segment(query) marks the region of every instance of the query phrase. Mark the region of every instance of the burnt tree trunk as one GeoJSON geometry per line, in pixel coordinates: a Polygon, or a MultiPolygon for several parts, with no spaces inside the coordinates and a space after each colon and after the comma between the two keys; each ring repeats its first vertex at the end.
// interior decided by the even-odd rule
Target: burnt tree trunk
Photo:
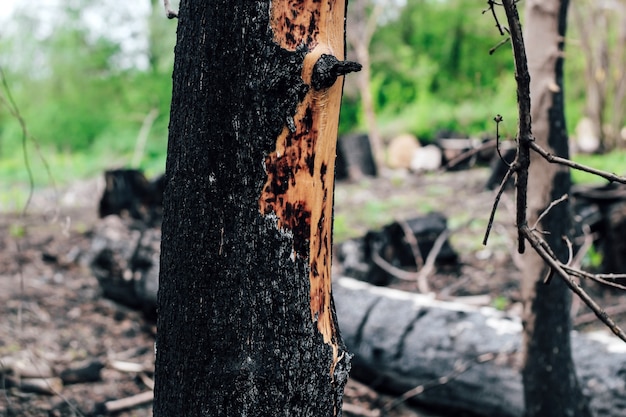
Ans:
{"type": "Polygon", "coordinates": [[[217,0],[210,2],[182,1],[179,15],[165,189],[160,278],[154,416],[339,416],[343,387],[347,379],[350,355],[345,351],[337,327],[331,294],[330,260],[335,148],[343,75],[359,65],[344,62],[344,0],[267,1],[217,0]]]}
{"type": "MultiPolygon", "coordinates": [[[[543,283],[549,270],[540,257],[532,250],[528,250],[524,256],[523,280],[525,356],[523,370],[526,416],[590,416],[588,405],[581,391],[576,375],[571,353],[570,331],[571,327],[570,312],[571,294],[563,281],[556,278],[551,280],[548,286],[543,283]]],[[[532,125],[535,141],[557,156],[568,157],[568,138],[565,125],[563,95],[563,52],[568,0],[529,0],[526,4],[526,12],[524,37],[527,48],[528,66],[531,77],[530,85],[532,125]]],[[[528,208],[529,225],[533,225],[541,213],[549,207],[550,203],[570,191],[570,175],[568,170],[562,166],[549,163],[534,153],[531,159],[528,186],[529,193],[528,208]]],[[[569,203],[565,201],[553,207],[538,225],[540,229],[548,232],[543,237],[562,261],[567,262],[568,249],[562,238],[570,233],[571,219],[569,203]]]]}

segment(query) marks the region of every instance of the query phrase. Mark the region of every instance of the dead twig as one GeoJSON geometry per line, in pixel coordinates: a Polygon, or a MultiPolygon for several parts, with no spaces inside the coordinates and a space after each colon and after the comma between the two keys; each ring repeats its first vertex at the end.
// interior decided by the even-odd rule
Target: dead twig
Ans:
{"type": "Polygon", "coordinates": [[[475,365],[491,361],[497,357],[497,354],[493,353],[486,353],[476,357],[473,361],[462,361],[458,360],[455,364],[453,370],[448,374],[419,385],[406,392],[399,397],[389,402],[382,408],[383,413],[387,413],[396,407],[410,399],[421,394],[427,390],[446,384],[452,381],[475,365]]]}
{"type": "MultiPolygon", "coordinates": [[[[498,139],[493,139],[480,144],[479,146],[475,146],[452,159],[445,165],[444,169],[450,169],[454,167],[458,164],[468,159],[481,152],[495,147],[500,155],[500,151],[498,148],[498,139]]],[[[476,140],[467,140],[470,144],[476,140]]]]}
{"type": "MultiPolygon", "coordinates": [[[[609,316],[582,288],[577,282],[576,278],[588,278],[614,287],[626,289],[626,286],[609,281],[602,277],[581,271],[564,264],[557,258],[547,242],[540,237],[540,232],[535,230],[536,226],[554,206],[565,199],[566,195],[553,202],[541,215],[533,227],[528,227],[527,220],[528,172],[530,164],[530,150],[534,151],[547,161],[591,173],[615,182],[625,183],[626,178],[610,173],[581,165],[564,158],[556,156],[545,150],[534,141],[531,128],[530,93],[530,77],[521,26],[514,0],[502,0],[509,26],[515,66],[515,76],[517,83],[518,113],[519,117],[516,158],[510,166],[507,177],[516,174],[516,226],[518,233],[518,253],[524,253],[526,240],[544,261],[550,270],[545,280],[548,284],[553,275],[558,275],[567,285],[617,337],[626,342],[626,334],[609,316]]],[[[501,193],[500,189],[493,207],[484,241],[486,243],[501,193]]],[[[487,1],[502,35],[502,29],[493,9],[495,2],[487,1]]],[[[573,261],[570,248],[569,264],[573,261]]]]}
{"type": "Polygon", "coordinates": [[[507,37],[491,48],[489,50],[489,54],[491,55],[499,48],[509,42],[510,42],[510,37],[507,37]]]}
{"type": "Polygon", "coordinates": [[[566,270],[567,267],[564,265],[546,249],[547,245],[543,240],[526,225],[523,225],[519,230],[523,238],[527,240],[536,252],[547,264],[555,273],[559,275],[573,292],[578,295],[585,304],[593,311],[597,318],[605,324],[617,337],[626,342],[626,334],[598,304],[590,297],[570,275],[566,270]]]}
{"type": "MultiPolygon", "coordinates": [[[[26,215],[29,206],[33,196],[35,186],[35,182],[28,150],[28,145],[29,139],[34,148],[36,153],[44,167],[47,176],[54,191],[55,200],[58,200],[58,192],[55,180],[49,165],[40,147],[37,139],[30,134],[25,120],[17,104],[14,99],[2,66],[0,66],[0,79],[4,92],[0,96],[0,104],[7,108],[10,114],[19,124],[21,133],[21,142],[24,165],[27,173],[29,184],[29,194],[22,210],[22,218],[26,215]]],[[[55,212],[58,211],[58,207],[55,207],[55,212]]]]}
{"type": "Polygon", "coordinates": [[[146,367],[145,365],[137,363],[124,361],[115,360],[109,362],[109,367],[116,370],[120,372],[129,373],[139,373],[147,371],[153,372],[154,371],[153,367],[146,367]]]}
{"type": "MultiPolygon", "coordinates": [[[[413,255],[416,265],[418,271],[422,268],[424,264],[424,260],[418,245],[415,235],[406,221],[402,220],[398,221],[398,223],[401,227],[403,231],[405,240],[409,245],[413,255]]],[[[427,281],[418,277],[417,280],[417,286],[419,291],[424,294],[429,292],[429,286],[427,281]]]]}
{"type": "Polygon", "coordinates": [[[380,417],[381,415],[380,410],[371,410],[356,404],[348,403],[344,401],[342,407],[342,411],[350,414],[355,416],[366,417],[380,417]]]}
{"type": "Polygon", "coordinates": [[[140,372],[139,377],[141,380],[149,389],[154,390],[154,380],[151,378],[145,373],[141,373],[140,372]]]}
{"type": "Polygon", "coordinates": [[[372,259],[375,264],[389,274],[401,280],[410,281],[416,281],[418,276],[417,272],[406,271],[393,265],[380,256],[376,251],[372,251],[372,259]]]}
{"type": "Polygon", "coordinates": [[[622,279],[626,278],[626,275],[622,274],[594,274],[564,265],[563,269],[573,276],[588,279],[602,284],[608,286],[618,289],[626,291],[626,286],[609,280],[612,279],[622,279]]]}
{"type": "Polygon", "coordinates": [[[107,413],[114,413],[118,412],[141,405],[149,403],[153,401],[154,395],[153,391],[151,390],[136,395],[116,400],[108,401],[104,403],[104,407],[107,413]]]}
{"type": "Polygon", "coordinates": [[[427,257],[423,267],[418,271],[416,281],[417,279],[418,284],[423,281],[427,287],[428,285],[428,278],[433,272],[435,268],[435,263],[437,257],[441,251],[443,245],[451,233],[449,229],[445,229],[437,238],[434,243],[427,257]]]}
{"type": "Polygon", "coordinates": [[[494,117],[494,121],[496,122],[496,150],[500,158],[506,165],[510,167],[510,165],[505,159],[501,152],[500,145],[500,137],[499,126],[502,121],[503,121],[503,117],[499,114],[498,114],[494,117]]]}
{"type": "Polygon", "coordinates": [[[513,0],[503,0],[502,4],[506,13],[511,37],[515,68],[515,77],[517,82],[518,112],[520,116],[518,125],[517,144],[517,154],[511,168],[516,174],[516,225],[518,229],[518,250],[520,254],[525,252],[525,241],[521,229],[527,225],[527,212],[528,171],[530,164],[530,145],[533,141],[531,121],[530,78],[527,63],[527,59],[519,16],[513,0]]]}
{"type": "MultiPolygon", "coordinates": [[[[582,314],[577,317],[575,317],[573,321],[575,325],[582,325],[591,323],[598,319],[594,312],[590,313],[582,314]]],[[[604,309],[607,314],[615,316],[616,315],[626,313],[626,304],[617,304],[619,305],[609,306],[604,309]]]]}
{"type": "Polygon", "coordinates": [[[568,195],[564,193],[564,195],[559,198],[560,199],[553,200],[550,204],[538,217],[534,224],[531,228],[531,230],[537,230],[537,226],[541,221],[551,210],[554,207],[560,203],[568,199],[568,195]]]}
{"type": "Polygon", "coordinates": [[[582,229],[584,236],[583,242],[582,244],[576,253],[572,261],[568,263],[568,266],[575,268],[580,269],[582,262],[584,257],[593,245],[594,240],[589,225],[583,223],[582,229]]]}
{"type": "Polygon", "coordinates": [[[503,120],[502,115],[498,114],[493,119],[496,124],[496,150],[500,158],[509,168],[506,173],[499,186],[494,201],[483,240],[482,244],[486,247],[491,229],[492,229],[495,216],[499,202],[506,188],[508,182],[514,172],[512,165],[507,162],[501,152],[499,144],[500,137],[499,130],[499,125],[503,120]]]}
{"type": "Polygon", "coordinates": [[[131,167],[139,168],[142,159],[144,155],[145,147],[150,131],[155,121],[159,114],[158,109],[152,108],[148,114],[144,118],[140,129],[138,134],[132,159],[131,160],[131,167]]]}
{"type": "Polygon", "coordinates": [[[494,223],[495,217],[500,200],[505,190],[507,183],[513,174],[513,170],[509,169],[506,173],[497,191],[489,218],[482,244],[486,247],[489,237],[490,233],[494,223]]]}
{"type": "MultiPolygon", "coordinates": [[[[590,229],[590,226],[586,224],[583,224],[582,229],[584,236],[583,242],[574,257],[566,266],[577,269],[580,269],[582,264],[583,259],[586,254],[593,245],[593,236],[590,229]]],[[[578,311],[580,307],[581,302],[579,298],[573,297],[571,305],[571,318],[576,317],[578,311]]]]}
{"type": "Polygon", "coordinates": [[[494,6],[498,5],[502,5],[493,0],[487,0],[488,8],[482,11],[482,15],[490,11],[496,23],[496,26],[499,31],[501,36],[503,36],[504,32],[503,28],[500,23],[497,15],[494,6]]]}
{"type": "MultiPolygon", "coordinates": [[[[442,249],[445,242],[450,235],[451,231],[446,229],[439,234],[427,256],[423,266],[416,272],[412,272],[404,270],[393,265],[380,256],[376,251],[372,251],[372,259],[375,264],[388,273],[396,278],[407,281],[415,281],[421,293],[427,294],[429,291],[428,277],[434,272],[436,259],[442,249]]],[[[409,229],[410,235],[413,233],[409,229]]],[[[406,235],[407,231],[403,229],[406,235]]]]}

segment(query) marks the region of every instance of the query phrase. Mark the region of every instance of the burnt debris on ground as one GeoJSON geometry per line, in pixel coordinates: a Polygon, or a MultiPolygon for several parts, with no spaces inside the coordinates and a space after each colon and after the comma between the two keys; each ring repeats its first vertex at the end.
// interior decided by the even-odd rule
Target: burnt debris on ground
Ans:
{"type": "MultiPolygon", "coordinates": [[[[108,415],[117,407],[131,407],[130,411],[115,411],[120,417],[151,416],[150,398],[154,353],[154,308],[156,299],[163,176],[151,181],[138,171],[119,170],[107,172],[100,205],[93,198],[94,183],[79,187],[84,199],[73,197],[74,208],[62,207],[60,211],[41,204],[24,217],[4,213],[0,219],[0,314],[6,319],[0,329],[0,375],[2,386],[0,410],[8,416],[108,415]]],[[[517,282],[519,275],[513,263],[506,228],[506,203],[500,223],[501,240],[485,248],[479,245],[485,222],[471,220],[487,216],[493,194],[484,190],[489,171],[485,168],[436,175],[382,174],[377,178],[366,177],[337,184],[336,216],[359,211],[365,202],[376,198],[388,202],[399,196],[400,204],[383,206],[382,221],[335,245],[335,272],[378,284],[412,292],[419,291],[419,283],[399,277],[399,270],[416,279],[431,253],[436,252],[427,279],[428,290],[435,298],[469,304],[496,306],[514,315],[519,301],[517,282]],[[432,250],[442,235],[438,249],[432,250]]],[[[576,211],[586,227],[580,227],[581,237],[590,232],[604,258],[624,259],[618,242],[623,223],[624,192],[618,187],[598,187],[574,191],[576,211]]],[[[359,377],[394,396],[384,396],[353,381],[347,390],[345,415],[382,415],[397,394],[411,385],[400,385],[372,371],[391,374],[400,371],[381,362],[374,367],[368,362],[359,377]]],[[[606,306],[624,304],[622,294],[583,283],[606,306]]],[[[397,353],[375,350],[387,346],[385,340],[380,348],[371,340],[368,347],[354,345],[354,352],[364,349],[377,359],[397,353]]],[[[394,408],[390,415],[405,416],[418,414],[406,408],[394,408]]],[[[448,376],[433,374],[431,380],[448,376]]]]}

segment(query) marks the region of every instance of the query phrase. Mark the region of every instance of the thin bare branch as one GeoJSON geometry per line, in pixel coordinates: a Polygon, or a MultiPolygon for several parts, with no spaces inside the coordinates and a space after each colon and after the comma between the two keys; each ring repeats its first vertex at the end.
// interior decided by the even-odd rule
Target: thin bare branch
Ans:
{"type": "Polygon", "coordinates": [[[152,402],[154,397],[153,391],[149,390],[132,396],[116,400],[113,400],[105,402],[104,405],[105,410],[109,413],[116,413],[128,409],[141,405],[152,402]]]}
{"type": "Polygon", "coordinates": [[[7,107],[10,113],[19,123],[21,131],[21,142],[23,158],[29,181],[29,192],[26,203],[24,205],[22,214],[25,215],[32,199],[35,185],[33,174],[28,153],[27,139],[29,135],[26,124],[13,98],[5,75],[2,67],[0,65],[0,76],[5,95],[0,96],[0,102],[6,107],[7,107]]]}
{"type": "Polygon", "coordinates": [[[426,293],[430,292],[428,282],[428,277],[434,270],[436,259],[440,252],[446,240],[449,236],[451,232],[448,228],[439,234],[427,256],[422,267],[419,267],[417,272],[406,271],[391,264],[383,258],[375,251],[372,252],[372,259],[374,263],[386,272],[398,279],[409,281],[415,281],[421,293],[426,293]]]}
{"type": "Polygon", "coordinates": [[[427,278],[433,271],[435,267],[435,262],[437,257],[441,251],[443,245],[446,241],[450,234],[450,229],[445,229],[437,238],[434,243],[433,246],[428,254],[423,267],[418,272],[417,280],[418,284],[423,283],[428,290],[428,282],[427,278]]]}
{"type": "Polygon", "coordinates": [[[571,168],[590,173],[606,179],[612,182],[616,182],[626,184],[626,177],[600,170],[577,163],[568,159],[556,156],[547,151],[533,141],[530,144],[531,149],[535,151],[550,163],[555,163],[570,167],[571,168]]]}
{"type": "Polygon", "coordinates": [[[406,271],[393,265],[381,257],[376,251],[372,251],[372,259],[375,264],[389,274],[401,280],[410,281],[416,281],[418,274],[417,272],[406,271]]]}
{"type": "MultiPolygon", "coordinates": [[[[581,325],[590,323],[598,319],[593,312],[591,313],[581,314],[581,315],[573,319],[575,325],[581,325]]],[[[605,308],[606,313],[614,316],[620,314],[626,313],[626,304],[617,304],[619,305],[610,306],[605,308]]]]}
{"type": "Polygon", "coordinates": [[[404,238],[409,245],[415,261],[417,269],[423,268],[424,260],[418,245],[418,242],[413,232],[408,224],[405,220],[399,220],[398,223],[402,229],[404,234],[404,238]]]}
{"type": "MultiPolygon", "coordinates": [[[[556,163],[591,173],[615,182],[625,183],[626,178],[582,165],[560,157],[555,156],[542,148],[534,141],[531,128],[530,95],[530,79],[520,22],[514,0],[501,0],[509,23],[515,66],[515,73],[517,84],[517,88],[519,123],[517,138],[517,153],[515,161],[510,166],[508,174],[516,173],[516,226],[518,230],[518,252],[523,254],[526,240],[550,268],[545,281],[547,284],[554,275],[558,275],[567,285],[617,337],[626,342],[626,334],[590,296],[583,290],[577,282],[577,278],[586,278],[625,290],[626,286],[610,281],[604,277],[585,272],[564,264],[558,259],[546,241],[541,238],[539,231],[535,230],[536,224],[557,204],[565,199],[566,195],[555,201],[540,215],[534,227],[529,227],[527,223],[527,214],[528,170],[530,163],[530,150],[534,151],[551,163],[556,163]]],[[[569,247],[570,253],[568,263],[573,262],[571,243],[569,247]]],[[[488,225],[485,242],[492,225],[488,225]]],[[[494,212],[497,205],[497,200],[494,205],[494,212]]],[[[489,2],[490,8],[495,3],[489,2]]],[[[489,219],[494,217],[493,211],[489,219]]]]}
{"type": "Polygon", "coordinates": [[[492,55],[497,49],[506,44],[509,42],[510,42],[510,37],[507,37],[491,48],[489,50],[489,54],[492,55]]]}
{"type": "Polygon", "coordinates": [[[555,273],[559,275],[573,292],[578,295],[583,302],[592,310],[599,320],[603,322],[617,337],[626,343],[626,334],[600,306],[593,300],[567,272],[564,265],[549,253],[545,248],[548,245],[540,238],[526,225],[519,228],[522,235],[531,245],[536,252],[548,265],[555,273]]]}
{"type": "Polygon", "coordinates": [[[521,230],[527,223],[527,200],[528,170],[530,163],[530,143],[534,140],[532,136],[530,103],[530,77],[528,69],[522,29],[517,9],[513,0],[503,0],[502,4],[505,10],[511,36],[515,67],[515,75],[517,83],[517,97],[519,120],[517,139],[518,146],[516,158],[511,167],[516,173],[516,224],[518,228],[518,253],[525,253],[525,242],[521,230]]]}
{"type": "Polygon", "coordinates": [[[472,157],[478,153],[496,146],[497,143],[496,140],[490,140],[483,143],[478,146],[463,152],[449,161],[443,168],[448,169],[452,168],[458,164],[472,157]]]}
{"type": "Polygon", "coordinates": [[[568,199],[568,195],[564,193],[564,195],[559,198],[559,199],[552,201],[548,207],[539,215],[536,221],[532,227],[531,226],[531,230],[537,230],[538,225],[545,216],[549,213],[551,209],[560,203],[568,199]]]}
{"type": "MultiPolygon", "coordinates": [[[[58,199],[58,192],[55,180],[49,165],[41,150],[38,140],[30,134],[29,130],[18,106],[13,97],[5,74],[1,65],[0,68],[0,79],[4,93],[0,97],[0,103],[6,107],[13,118],[18,122],[21,132],[21,140],[22,152],[25,168],[27,172],[29,183],[29,191],[27,199],[22,209],[22,216],[26,215],[33,196],[35,185],[28,149],[28,140],[33,145],[37,155],[43,165],[55,195],[58,199]]],[[[54,210],[58,210],[57,206],[54,210]]]]}
{"type": "Polygon", "coordinates": [[[568,250],[568,256],[567,261],[564,265],[571,265],[574,259],[574,251],[572,243],[567,237],[568,236],[562,236],[563,241],[565,242],[568,250]]]}
{"type": "Polygon", "coordinates": [[[495,21],[496,25],[495,25],[498,29],[500,33],[501,36],[504,36],[504,32],[503,28],[500,23],[494,6],[498,5],[502,5],[501,4],[496,2],[496,1],[491,0],[487,0],[488,7],[482,12],[484,14],[490,11],[495,21]]]}
{"type": "Polygon", "coordinates": [[[500,144],[500,140],[501,138],[499,128],[500,124],[503,120],[503,117],[499,114],[497,114],[493,119],[496,124],[496,150],[500,159],[509,167],[512,166],[506,160],[503,155],[501,151],[500,144]]]}
{"type": "Polygon", "coordinates": [[[610,280],[612,279],[622,279],[626,278],[626,275],[622,274],[619,275],[615,274],[593,274],[579,269],[564,265],[563,268],[565,270],[571,275],[577,277],[591,280],[602,284],[608,286],[618,289],[626,291],[626,285],[623,285],[610,280]]]}
{"type": "MultiPolygon", "coordinates": [[[[416,265],[418,271],[422,269],[424,265],[424,260],[420,250],[418,244],[417,240],[413,232],[408,224],[404,220],[400,220],[398,223],[401,227],[403,231],[406,242],[408,243],[412,252],[416,265]]],[[[429,292],[429,286],[427,281],[422,274],[418,274],[417,279],[417,285],[419,292],[425,294],[429,292]]]]}
{"type": "Polygon", "coordinates": [[[488,223],[482,243],[486,247],[488,240],[494,222],[495,216],[499,202],[506,187],[506,185],[510,178],[514,170],[508,169],[499,187],[494,200],[494,203],[491,210],[488,223]]]}
{"type": "Polygon", "coordinates": [[[417,386],[406,392],[399,397],[387,403],[382,410],[385,415],[396,407],[410,399],[421,394],[427,390],[444,385],[454,380],[459,376],[467,371],[475,365],[495,360],[500,355],[507,354],[507,352],[494,353],[490,352],[476,356],[473,360],[462,361],[458,360],[454,365],[454,369],[446,375],[433,379],[417,386]]]}

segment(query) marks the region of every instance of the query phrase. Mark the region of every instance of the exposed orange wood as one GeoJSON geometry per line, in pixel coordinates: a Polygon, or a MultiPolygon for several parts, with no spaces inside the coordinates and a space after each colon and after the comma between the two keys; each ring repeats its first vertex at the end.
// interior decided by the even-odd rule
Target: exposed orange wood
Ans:
{"type": "MultiPolygon", "coordinates": [[[[294,235],[294,249],[296,256],[309,259],[310,273],[311,315],[325,342],[332,347],[334,358],[331,375],[340,356],[337,340],[337,331],[331,310],[331,257],[334,171],[337,133],[343,81],[341,76],[331,87],[317,91],[311,87],[294,115],[295,131],[290,131],[286,125],[277,139],[276,148],[265,160],[268,178],[259,201],[261,214],[275,213],[278,218],[278,226],[290,230],[294,235]]],[[[302,46],[308,51],[305,57],[302,75],[304,82],[310,85],[314,65],[322,54],[333,55],[340,60],[344,59],[344,28],[345,0],[273,0],[271,21],[275,41],[284,48],[293,51],[302,46]]]]}

